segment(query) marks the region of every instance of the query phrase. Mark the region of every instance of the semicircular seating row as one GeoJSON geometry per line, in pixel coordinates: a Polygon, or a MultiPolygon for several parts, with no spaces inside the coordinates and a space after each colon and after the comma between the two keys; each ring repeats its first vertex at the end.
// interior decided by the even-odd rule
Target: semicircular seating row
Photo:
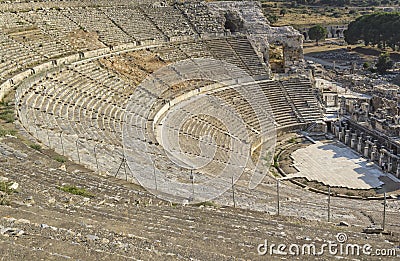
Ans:
{"type": "MultiPolygon", "coordinates": [[[[149,106],[160,107],[153,104],[148,104],[148,100],[155,98],[162,102],[171,97],[154,97],[154,93],[164,93],[169,91],[169,96],[174,96],[174,91],[168,90],[148,90],[138,89],[132,82],[140,82],[144,79],[137,79],[133,81],[115,67],[109,68],[104,68],[104,64],[99,60],[93,60],[88,62],[80,62],[48,72],[41,78],[34,82],[26,83],[19,93],[18,113],[19,119],[28,131],[39,140],[69,157],[74,161],[83,163],[92,169],[97,169],[112,175],[116,172],[121,163],[123,157],[122,134],[126,110],[130,96],[134,94],[138,98],[133,111],[135,116],[142,119],[138,127],[145,135],[136,137],[142,144],[146,144],[147,151],[157,157],[156,168],[174,174],[174,178],[187,181],[187,171],[173,164],[159,145],[150,126],[147,112],[149,106]]],[[[194,118],[185,123],[179,133],[186,153],[200,156],[197,145],[199,138],[208,134],[216,137],[217,153],[212,163],[201,169],[199,175],[210,176],[222,169],[228,160],[229,145],[226,140],[230,138],[220,124],[211,118],[194,118]]],[[[289,106],[281,87],[277,82],[264,80],[258,83],[270,101],[276,122],[281,125],[298,123],[299,119],[293,113],[293,108],[289,106]]],[[[231,105],[243,119],[251,133],[257,133],[258,126],[251,107],[242,100],[234,90],[228,88],[216,93],[211,94],[231,105]]],[[[191,43],[172,45],[147,50],[156,54],[165,64],[197,55],[190,54],[185,47],[197,44],[191,43]],[[178,50],[182,52],[181,57],[174,57],[178,50]]],[[[207,52],[212,57],[212,50],[221,58],[231,55],[230,51],[235,53],[236,57],[241,55],[232,48],[218,52],[211,48],[203,49],[207,43],[199,42],[197,48],[193,48],[200,57],[207,52]]],[[[253,70],[241,60],[237,61],[230,58],[232,62],[247,70],[256,74],[262,70],[253,70]]],[[[128,59],[124,54],[117,57],[104,58],[111,63],[118,59],[128,59]]],[[[230,74],[221,68],[212,68],[216,74],[230,74]]],[[[142,70],[142,77],[146,77],[152,72],[142,70]]],[[[142,156],[139,152],[137,156],[139,163],[142,156]]],[[[226,43],[235,39],[225,39],[226,43]]],[[[145,166],[150,171],[153,166],[145,166]]],[[[262,96],[258,102],[263,103],[262,96]]],[[[231,75],[232,79],[238,75],[231,75]]],[[[178,92],[184,93],[185,89],[178,92]]]]}
{"type": "Polygon", "coordinates": [[[42,62],[79,52],[94,50],[106,47],[114,47],[134,42],[138,45],[145,45],[180,40],[179,36],[184,35],[194,39],[209,33],[221,36],[226,33],[220,18],[210,11],[205,3],[188,3],[163,7],[151,5],[151,1],[119,1],[117,6],[112,2],[102,2],[101,4],[84,2],[67,3],[62,1],[56,1],[47,4],[53,7],[48,7],[39,2],[32,1],[23,5],[23,12],[16,6],[14,11],[11,4],[2,3],[5,9],[0,12],[0,82],[4,81],[20,71],[42,62]],[[194,12],[193,8],[199,10],[194,12]]]}

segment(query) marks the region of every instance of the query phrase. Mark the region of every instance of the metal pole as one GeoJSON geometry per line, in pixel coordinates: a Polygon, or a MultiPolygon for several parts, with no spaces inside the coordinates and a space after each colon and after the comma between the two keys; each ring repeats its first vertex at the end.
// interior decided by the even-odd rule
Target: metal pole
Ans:
{"type": "Polygon", "coordinates": [[[383,220],[382,229],[384,232],[385,228],[386,212],[386,191],[384,194],[384,205],[383,216],[383,220]]]}
{"type": "Polygon", "coordinates": [[[62,149],[63,156],[65,156],[65,152],[63,143],[62,134],[62,130],[60,133],[60,138],[62,149]]]}
{"type": "Polygon", "coordinates": [[[233,204],[234,208],[236,208],[235,195],[234,182],[234,178],[232,174],[232,190],[233,204]]]}
{"type": "Polygon", "coordinates": [[[46,129],[48,141],[49,147],[51,150],[51,145],[49,136],[49,132],[48,127],[46,129]]]}
{"type": "Polygon", "coordinates": [[[36,118],[34,118],[34,130],[36,135],[36,139],[39,139],[37,128],[38,126],[36,120],[36,118]]]}
{"type": "Polygon", "coordinates": [[[280,213],[280,203],[279,188],[279,179],[277,179],[277,214],[279,217],[280,213]]]}
{"type": "Polygon", "coordinates": [[[191,181],[192,185],[192,200],[194,200],[194,181],[193,170],[190,170],[191,173],[190,176],[191,181]]]}
{"type": "Polygon", "coordinates": [[[328,186],[328,222],[330,222],[330,202],[331,188],[332,187],[328,186]]]}
{"type": "Polygon", "coordinates": [[[153,163],[153,172],[155,184],[155,190],[158,190],[157,183],[157,179],[155,165],[155,160],[153,163]]]}
{"type": "Polygon", "coordinates": [[[114,177],[118,177],[117,176],[121,168],[124,163],[124,157],[121,161],[121,162],[118,169],[117,170],[117,171],[114,177]]]}
{"type": "Polygon", "coordinates": [[[124,171],[126,179],[127,182],[128,180],[126,168],[126,162],[125,155],[123,159],[124,165],[124,171]]]}
{"type": "Polygon", "coordinates": [[[94,153],[96,165],[97,171],[99,171],[99,169],[97,157],[96,148],[99,143],[97,143],[94,147],[94,153]]]}
{"type": "Polygon", "coordinates": [[[76,147],[78,159],[79,165],[81,162],[80,155],[78,145],[79,138],[78,138],[75,143],[76,145],[76,147]]]}

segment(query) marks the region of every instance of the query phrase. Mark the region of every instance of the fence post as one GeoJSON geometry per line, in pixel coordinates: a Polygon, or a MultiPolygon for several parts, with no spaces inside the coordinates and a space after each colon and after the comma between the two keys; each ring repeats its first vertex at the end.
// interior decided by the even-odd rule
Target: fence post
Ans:
{"type": "Polygon", "coordinates": [[[279,187],[279,179],[277,179],[277,214],[279,217],[280,213],[280,202],[279,187]]]}
{"type": "Polygon", "coordinates": [[[94,153],[96,165],[97,173],[99,170],[97,155],[96,149],[99,144],[100,143],[96,143],[96,145],[94,147],[94,153]]]}
{"type": "Polygon", "coordinates": [[[79,138],[75,141],[77,153],[79,165],[81,162],[80,155],[78,146],[79,138]]]}
{"type": "Polygon", "coordinates": [[[60,138],[62,149],[63,156],[65,156],[65,152],[64,147],[62,135],[63,132],[61,130],[60,134],[60,138]]]}
{"type": "Polygon", "coordinates": [[[330,222],[330,203],[331,197],[330,199],[331,193],[331,188],[332,187],[328,186],[328,222],[330,222]]]}
{"type": "Polygon", "coordinates": [[[126,163],[127,165],[125,155],[123,159],[124,163],[124,171],[126,179],[127,182],[128,180],[126,168],[126,163]]]}
{"type": "Polygon", "coordinates": [[[387,202],[386,195],[386,191],[384,194],[384,202],[383,217],[382,229],[384,232],[385,228],[386,214],[386,200],[387,202]]]}
{"type": "Polygon", "coordinates": [[[46,130],[48,141],[48,145],[51,150],[51,145],[50,141],[49,132],[48,126],[47,125],[46,130]]]}
{"type": "Polygon", "coordinates": [[[193,170],[190,170],[190,178],[192,186],[192,202],[194,199],[194,179],[193,170]]]}
{"type": "Polygon", "coordinates": [[[155,190],[157,191],[158,190],[157,183],[157,179],[155,165],[155,161],[154,159],[153,166],[153,172],[155,184],[155,190]]]}
{"type": "Polygon", "coordinates": [[[231,183],[232,187],[232,191],[233,203],[234,208],[236,208],[235,195],[234,180],[233,174],[232,176],[232,185],[231,183]]]}
{"type": "Polygon", "coordinates": [[[39,140],[38,131],[37,130],[38,124],[37,126],[36,118],[34,118],[34,130],[36,135],[36,139],[39,140]]]}

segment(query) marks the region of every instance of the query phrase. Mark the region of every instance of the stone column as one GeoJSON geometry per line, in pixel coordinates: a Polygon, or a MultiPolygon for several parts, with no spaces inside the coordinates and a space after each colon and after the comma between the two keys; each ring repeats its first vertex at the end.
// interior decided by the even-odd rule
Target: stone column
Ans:
{"type": "Polygon", "coordinates": [[[342,115],[346,114],[346,102],[345,97],[342,96],[340,100],[340,110],[339,114],[342,115]]]}
{"type": "Polygon", "coordinates": [[[389,154],[388,159],[388,163],[386,164],[388,164],[387,168],[387,172],[390,173],[392,170],[392,164],[393,166],[392,162],[392,158],[389,154]]]}
{"type": "Polygon", "coordinates": [[[362,137],[360,137],[362,136],[358,137],[358,141],[357,150],[360,154],[362,151],[362,137]]]}
{"type": "Polygon", "coordinates": [[[368,143],[366,143],[364,149],[364,157],[368,158],[369,156],[369,147],[368,143]]]}
{"type": "Polygon", "coordinates": [[[322,123],[323,127],[322,125],[324,133],[328,133],[328,125],[324,122],[322,123]]]}
{"type": "Polygon", "coordinates": [[[370,160],[373,162],[375,160],[375,156],[376,152],[372,151],[371,154],[370,160]]]}
{"type": "Polygon", "coordinates": [[[382,167],[384,162],[384,157],[385,155],[383,151],[381,149],[379,157],[379,166],[382,167]]]}
{"type": "Polygon", "coordinates": [[[351,144],[351,148],[355,149],[356,145],[356,140],[357,136],[356,133],[353,133],[352,135],[351,144]]]}
{"type": "Polygon", "coordinates": [[[377,147],[378,146],[374,145],[372,147],[371,157],[371,161],[375,161],[377,154],[376,156],[377,152],[377,147]]]}
{"type": "Polygon", "coordinates": [[[398,178],[400,178],[400,163],[398,159],[397,163],[396,176],[398,178]]]}
{"type": "Polygon", "coordinates": [[[350,136],[350,130],[346,130],[345,139],[345,141],[344,141],[347,146],[349,144],[350,136]]]}

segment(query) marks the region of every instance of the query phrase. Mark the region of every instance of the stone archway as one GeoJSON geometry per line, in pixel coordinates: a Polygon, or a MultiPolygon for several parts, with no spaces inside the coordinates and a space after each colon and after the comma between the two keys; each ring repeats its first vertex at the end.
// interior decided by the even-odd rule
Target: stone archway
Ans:
{"type": "Polygon", "coordinates": [[[225,18],[225,22],[224,27],[232,33],[235,33],[243,31],[244,23],[244,22],[240,17],[239,15],[233,12],[228,12],[224,14],[225,18]]]}
{"type": "Polygon", "coordinates": [[[283,44],[279,42],[275,42],[275,43],[269,45],[269,61],[271,69],[273,72],[278,73],[284,72],[285,64],[284,50],[284,46],[283,44]]]}

